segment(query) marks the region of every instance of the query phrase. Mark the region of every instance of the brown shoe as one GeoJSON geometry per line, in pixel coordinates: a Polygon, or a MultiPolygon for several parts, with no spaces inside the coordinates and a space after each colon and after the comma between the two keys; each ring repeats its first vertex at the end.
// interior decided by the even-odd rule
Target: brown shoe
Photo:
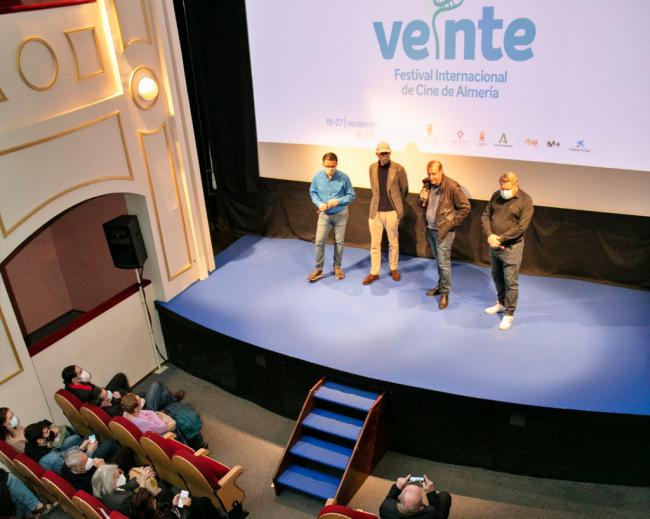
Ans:
{"type": "Polygon", "coordinates": [[[394,281],[396,281],[396,282],[401,280],[401,276],[398,270],[391,270],[390,273],[391,276],[394,281]]]}
{"type": "Polygon", "coordinates": [[[186,395],[186,391],[184,389],[180,389],[176,391],[173,396],[175,397],[176,401],[180,402],[181,401],[184,399],[186,395]]]}
{"type": "Polygon", "coordinates": [[[362,284],[364,285],[368,285],[372,283],[378,279],[379,277],[378,275],[370,274],[363,280],[362,284]]]}
{"type": "Polygon", "coordinates": [[[438,307],[442,310],[443,309],[447,308],[448,304],[448,294],[441,294],[438,307]]]}
{"type": "Polygon", "coordinates": [[[315,282],[324,277],[322,270],[318,269],[315,269],[315,270],[311,272],[309,276],[308,275],[307,280],[311,283],[315,282]]]}
{"type": "Polygon", "coordinates": [[[435,286],[437,287],[431,289],[426,292],[426,296],[435,296],[440,294],[440,291],[439,286],[435,286]]]}
{"type": "Polygon", "coordinates": [[[339,267],[335,267],[334,272],[336,279],[341,280],[345,278],[345,274],[343,270],[339,267]]]}

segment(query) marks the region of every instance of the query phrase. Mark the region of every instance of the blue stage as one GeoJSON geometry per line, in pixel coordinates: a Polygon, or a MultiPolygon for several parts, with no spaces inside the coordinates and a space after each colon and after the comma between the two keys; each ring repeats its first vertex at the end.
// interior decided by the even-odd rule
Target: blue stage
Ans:
{"type": "MultiPolygon", "coordinates": [[[[486,316],[482,310],[496,301],[489,269],[462,263],[453,263],[453,288],[448,309],[439,311],[436,299],[424,295],[435,283],[437,275],[431,259],[400,257],[401,282],[394,282],[384,270],[380,279],[368,287],[360,283],[369,271],[369,251],[347,247],[344,257],[345,280],[336,280],[332,274],[312,285],[305,280],[313,267],[313,244],[301,241],[253,237],[243,237],[216,257],[217,269],[206,280],[198,282],[167,303],[158,303],[164,308],[206,328],[273,352],[377,380],[478,399],[551,408],[650,416],[650,292],[566,279],[526,276],[520,277],[520,300],[512,329],[505,332],[498,330],[500,316],[486,316]]],[[[332,246],[328,245],[326,262],[331,262],[332,246]]]]}

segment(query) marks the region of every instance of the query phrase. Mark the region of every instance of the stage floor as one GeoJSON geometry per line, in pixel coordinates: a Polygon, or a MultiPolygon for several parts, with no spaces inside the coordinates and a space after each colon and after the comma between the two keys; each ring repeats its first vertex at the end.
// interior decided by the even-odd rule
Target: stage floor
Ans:
{"type": "MultiPolygon", "coordinates": [[[[336,280],[332,274],[312,285],[305,280],[313,266],[313,244],[308,242],[247,236],[240,239],[216,257],[217,269],[205,280],[196,283],[167,303],[159,303],[179,315],[212,330],[268,350],[339,370],[379,380],[457,395],[504,402],[553,408],[650,416],[650,292],[566,279],[520,276],[520,300],[512,329],[505,332],[498,330],[499,316],[486,316],[482,310],[496,301],[489,269],[463,263],[453,263],[453,288],[448,309],[439,311],[436,298],[427,297],[424,292],[436,283],[437,273],[431,260],[404,256],[400,258],[401,282],[394,282],[384,270],[380,279],[368,287],[360,283],[369,271],[369,250],[346,247],[344,258],[345,280],[336,280]]],[[[332,261],[332,245],[327,246],[326,265],[332,261]]]]}

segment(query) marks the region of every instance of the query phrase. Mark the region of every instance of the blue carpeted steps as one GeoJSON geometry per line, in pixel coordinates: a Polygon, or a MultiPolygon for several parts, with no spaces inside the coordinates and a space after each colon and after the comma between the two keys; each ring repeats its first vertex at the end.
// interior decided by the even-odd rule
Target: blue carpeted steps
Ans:
{"type": "Polygon", "coordinates": [[[336,478],[318,471],[308,469],[299,465],[291,464],[279,477],[277,481],[288,487],[325,499],[325,500],[335,495],[341,478],[336,478]]]}
{"type": "Polygon", "coordinates": [[[300,420],[274,479],[277,494],[284,488],[291,488],[324,499],[336,496],[344,474],[351,460],[355,446],[363,430],[365,419],[380,395],[332,382],[326,381],[311,393],[300,420]]]}

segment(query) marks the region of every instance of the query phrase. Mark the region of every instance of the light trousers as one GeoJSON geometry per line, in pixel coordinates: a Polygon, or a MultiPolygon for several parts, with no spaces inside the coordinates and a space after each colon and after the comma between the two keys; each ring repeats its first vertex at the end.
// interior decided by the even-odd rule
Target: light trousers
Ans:
{"type": "Polygon", "coordinates": [[[379,276],[381,263],[381,247],[383,231],[386,230],[389,246],[389,266],[391,271],[398,269],[399,249],[399,237],[398,233],[399,219],[396,211],[378,211],[374,218],[369,218],[369,227],[371,239],[371,246],[370,250],[371,262],[371,269],[370,274],[379,276]]]}

